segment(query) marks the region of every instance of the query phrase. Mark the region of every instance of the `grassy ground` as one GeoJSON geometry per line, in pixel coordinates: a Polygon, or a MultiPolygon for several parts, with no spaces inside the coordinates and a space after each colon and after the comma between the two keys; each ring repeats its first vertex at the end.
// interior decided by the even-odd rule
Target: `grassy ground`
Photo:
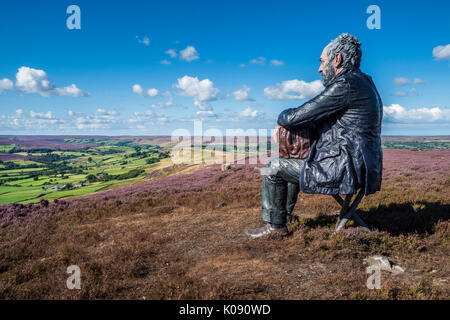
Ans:
{"type": "Polygon", "coordinates": [[[219,165],[195,170],[180,177],[175,168],[173,174],[154,180],[71,200],[36,204],[23,207],[10,205],[2,207],[0,230],[0,299],[107,299],[112,298],[135,299],[297,299],[448,299],[450,295],[449,231],[450,195],[450,151],[384,150],[383,190],[363,199],[357,213],[378,230],[368,234],[357,227],[335,234],[333,230],[339,207],[330,196],[300,194],[295,212],[299,219],[289,226],[290,234],[285,237],[273,236],[267,239],[247,240],[242,233],[248,228],[260,226],[260,200],[261,177],[249,166],[240,165],[222,173],[219,165]],[[372,254],[384,254],[406,270],[398,276],[382,271],[381,290],[369,290],[366,286],[367,276],[363,259],[372,254]],[[66,287],[66,268],[74,263],[81,268],[81,290],[70,291],[66,287]]]}

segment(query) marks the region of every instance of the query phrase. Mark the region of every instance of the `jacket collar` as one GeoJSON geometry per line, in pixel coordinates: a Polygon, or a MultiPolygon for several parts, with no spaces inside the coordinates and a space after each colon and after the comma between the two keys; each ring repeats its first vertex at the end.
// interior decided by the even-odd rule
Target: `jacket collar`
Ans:
{"type": "Polygon", "coordinates": [[[358,68],[345,68],[341,70],[341,72],[334,77],[327,83],[326,87],[327,87],[334,83],[339,79],[350,72],[357,72],[361,70],[358,68]]]}

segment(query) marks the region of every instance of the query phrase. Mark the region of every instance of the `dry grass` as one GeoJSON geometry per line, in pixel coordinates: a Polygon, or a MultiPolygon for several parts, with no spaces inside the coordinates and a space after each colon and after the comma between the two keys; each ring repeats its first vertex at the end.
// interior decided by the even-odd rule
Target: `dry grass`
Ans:
{"type": "Polygon", "coordinates": [[[314,299],[449,299],[449,234],[450,190],[448,165],[450,161],[449,151],[441,153],[421,152],[385,150],[385,171],[382,191],[364,198],[358,213],[379,230],[371,233],[350,231],[332,234],[338,206],[330,196],[300,194],[295,213],[301,218],[289,226],[290,236],[247,241],[242,233],[248,228],[260,226],[260,177],[250,168],[241,166],[225,172],[213,169],[201,176],[202,169],[190,174],[162,178],[136,189],[126,189],[121,194],[112,190],[104,193],[105,197],[86,197],[68,209],[52,215],[5,225],[0,228],[0,299],[143,299],[314,299]],[[366,285],[367,276],[362,260],[371,254],[385,254],[405,269],[405,273],[396,276],[383,272],[381,290],[367,290],[366,285]],[[82,275],[81,290],[67,290],[66,285],[66,267],[73,264],[80,266],[82,275]],[[427,163],[442,165],[423,177],[421,170],[427,163]],[[205,179],[201,188],[193,183],[199,179],[205,179]]]}

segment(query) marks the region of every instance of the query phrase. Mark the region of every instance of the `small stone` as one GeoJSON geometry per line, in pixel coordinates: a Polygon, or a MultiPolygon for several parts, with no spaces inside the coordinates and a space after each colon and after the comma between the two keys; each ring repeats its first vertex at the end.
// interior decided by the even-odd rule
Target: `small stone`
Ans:
{"type": "Polygon", "coordinates": [[[365,263],[371,266],[373,265],[377,266],[382,270],[388,271],[393,273],[394,274],[399,274],[404,272],[403,268],[399,266],[394,264],[389,258],[381,255],[375,255],[367,258],[363,260],[364,262],[365,263]]]}
{"type": "Polygon", "coordinates": [[[225,206],[227,204],[224,202],[222,202],[218,204],[214,207],[216,208],[220,208],[225,206]]]}
{"type": "Polygon", "coordinates": [[[223,171],[230,170],[231,168],[231,164],[222,164],[221,170],[223,171]]]}
{"type": "Polygon", "coordinates": [[[396,274],[404,273],[404,269],[397,265],[394,265],[392,269],[392,271],[395,275],[396,274]]]}

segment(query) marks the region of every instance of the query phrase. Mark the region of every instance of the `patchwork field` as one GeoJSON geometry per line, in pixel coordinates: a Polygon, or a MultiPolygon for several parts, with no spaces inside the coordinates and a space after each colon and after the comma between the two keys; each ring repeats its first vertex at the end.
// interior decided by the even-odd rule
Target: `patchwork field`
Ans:
{"type": "MultiPolygon", "coordinates": [[[[130,179],[96,182],[82,188],[39,195],[41,185],[32,187],[14,202],[0,206],[0,299],[181,299],[450,299],[449,225],[450,207],[450,150],[384,149],[383,179],[382,190],[363,199],[357,213],[377,230],[368,233],[354,226],[342,232],[332,233],[339,207],[330,196],[300,194],[294,213],[299,218],[289,224],[289,236],[247,241],[244,236],[245,229],[261,226],[261,177],[254,169],[254,164],[233,164],[229,170],[222,170],[221,165],[172,165],[167,157],[154,164],[146,164],[144,159],[125,158],[131,163],[120,165],[126,154],[136,152],[128,146],[113,146],[107,148],[122,148],[123,153],[80,155],[67,161],[78,161],[84,173],[65,173],[73,182],[101,172],[119,175],[141,166],[146,173],[130,179]],[[405,270],[399,275],[382,271],[381,290],[370,290],[366,287],[367,275],[363,260],[373,254],[385,255],[405,270]],[[66,268],[71,265],[79,265],[81,272],[81,290],[68,290],[66,268]],[[92,156],[92,162],[85,161],[92,156]]],[[[1,187],[0,197],[7,198],[16,187],[11,181],[1,187]]],[[[59,172],[56,177],[49,175],[41,179],[63,181],[59,172]]],[[[14,169],[7,176],[22,174],[14,169]]],[[[159,137],[161,149],[168,146],[159,137]]]]}

